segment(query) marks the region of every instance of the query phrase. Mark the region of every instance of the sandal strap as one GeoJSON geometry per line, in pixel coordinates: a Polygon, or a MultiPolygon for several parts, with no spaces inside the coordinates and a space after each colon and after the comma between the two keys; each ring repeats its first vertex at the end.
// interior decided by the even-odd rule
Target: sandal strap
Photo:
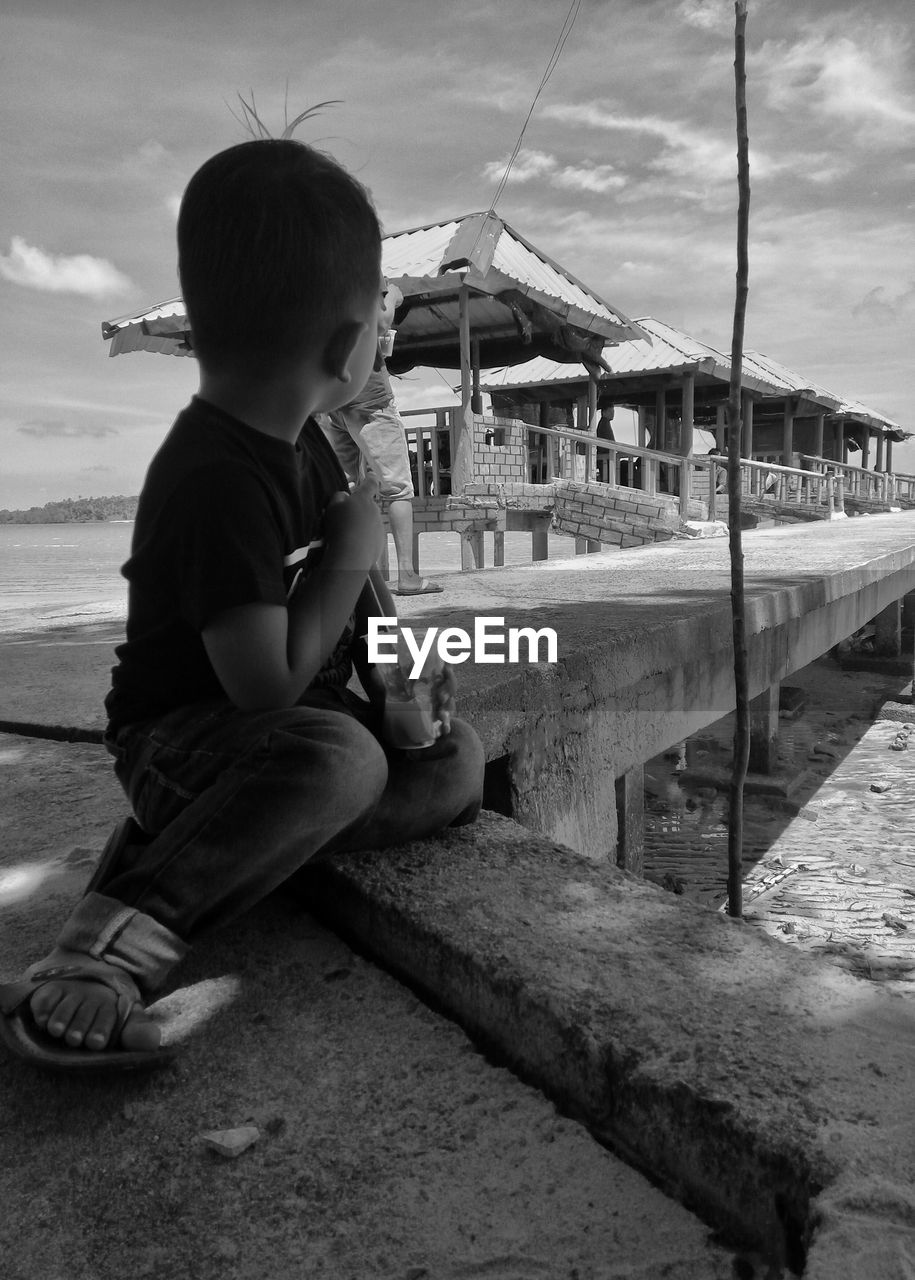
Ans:
{"type": "Polygon", "coordinates": [[[139,991],[131,976],[124,970],[104,962],[88,959],[84,962],[47,967],[12,983],[0,984],[0,1010],[6,1016],[18,1008],[42,986],[51,981],[73,979],[96,982],[109,988],[118,997],[117,1006],[119,1021],[119,1030],[125,1024],[134,1005],[142,1003],[139,991]],[[126,1006],[126,1013],[122,1013],[122,1000],[126,1006]]]}

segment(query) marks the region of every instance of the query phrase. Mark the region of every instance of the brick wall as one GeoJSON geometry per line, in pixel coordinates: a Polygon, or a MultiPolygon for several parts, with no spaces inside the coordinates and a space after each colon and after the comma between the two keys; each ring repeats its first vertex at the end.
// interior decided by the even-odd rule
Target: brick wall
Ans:
{"type": "Polygon", "coordinates": [[[561,532],[598,541],[604,544],[625,547],[641,545],[671,538],[678,533],[680,521],[678,500],[661,495],[650,497],[636,490],[612,489],[596,483],[580,483],[569,481],[557,484],[554,511],[554,524],[561,532]]]}
{"type": "Polygon", "coordinates": [[[527,428],[523,423],[513,419],[485,416],[475,416],[473,450],[474,480],[484,484],[490,482],[497,484],[523,481],[527,479],[528,457],[527,428]]]}
{"type": "MultiPolygon", "coordinates": [[[[679,533],[681,520],[678,498],[660,494],[650,497],[638,490],[609,487],[598,483],[558,480],[552,483],[539,485],[523,482],[500,484],[477,482],[467,487],[465,497],[473,497],[479,502],[495,501],[502,512],[512,510],[552,512],[554,527],[564,533],[601,542],[605,545],[634,546],[671,538],[679,533]]],[[[689,504],[689,519],[707,519],[705,504],[693,498],[689,504]]]]}

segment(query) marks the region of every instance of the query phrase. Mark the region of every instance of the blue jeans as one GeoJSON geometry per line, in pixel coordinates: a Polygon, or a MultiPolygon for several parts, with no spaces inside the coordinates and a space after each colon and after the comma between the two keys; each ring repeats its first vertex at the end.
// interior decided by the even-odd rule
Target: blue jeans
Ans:
{"type": "Polygon", "coordinates": [[[484,755],[479,739],[468,725],[456,719],[449,735],[419,752],[393,751],[380,743],[377,711],[349,690],[332,688],[308,692],[295,707],[276,711],[242,712],[225,699],[199,704],[121,731],[108,746],[115,758],[115,770],[149,843],[128,845],[110,865],[103,862],[60,937],[58,943],[119,965],[133,974],[142,990],[153,991],[200,933],[231,921],[288,879],[315,855],[392,846],[475,820],[481,804],[484,755]]]}

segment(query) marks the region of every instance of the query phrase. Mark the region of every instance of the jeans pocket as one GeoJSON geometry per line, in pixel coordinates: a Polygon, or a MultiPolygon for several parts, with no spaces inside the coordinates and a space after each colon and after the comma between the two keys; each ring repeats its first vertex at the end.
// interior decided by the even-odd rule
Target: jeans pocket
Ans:
{"type": "Polygon", "coordinates": [[[149,764],[135,775],[128,790],[128,795],[136,818],[142,828],[151,834],[158,834],[180,815],[197,797],[199,793],[189,788],[183,780],[179,782],[165,761],[158,760],[149,764]]]}

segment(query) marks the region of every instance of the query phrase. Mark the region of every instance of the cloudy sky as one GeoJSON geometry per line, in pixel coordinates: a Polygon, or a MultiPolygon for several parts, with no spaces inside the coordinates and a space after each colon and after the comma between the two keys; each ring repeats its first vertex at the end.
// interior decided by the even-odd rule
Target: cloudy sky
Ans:
{"type": "MultiPolygon", "coordinates": [[[[173,236],[177,203],[186,180],[208,155],[247,136],[230,109],[252,90],[265,123],[281,131],[287,87],[289,116],[320,100],[342,99],[297,135],[332,152],[370,188],[387,232],[488,208],[570,7],[565,0],[155,0],[0,0],[3,201],[0,207],[0,507],[20,507],[66,496],[136,492],[151,454],[195,385],[195,362],[141,353],[109,359],[99,323],[178,294],[173,236]]],[[[914,430],[915,240],[912,233],[915,172],[915,25],[909,0],[750,0],[748,39],[751,158],[751,280],[746,342],[845,397],[858,398],[914,430]]],[[[733,105],[733,6],[726,0],[583,0],[557,67],[543,91],[498,210],[518,230],[630,316],[652,315],[728,349],[733,302],[736,189],[733,105]]],[[[403,405],[449,399],[436,374],[401,383],[403,405]]],[[[915,445],[896,453],[897,468],[915,472],[915,445]]]]}

